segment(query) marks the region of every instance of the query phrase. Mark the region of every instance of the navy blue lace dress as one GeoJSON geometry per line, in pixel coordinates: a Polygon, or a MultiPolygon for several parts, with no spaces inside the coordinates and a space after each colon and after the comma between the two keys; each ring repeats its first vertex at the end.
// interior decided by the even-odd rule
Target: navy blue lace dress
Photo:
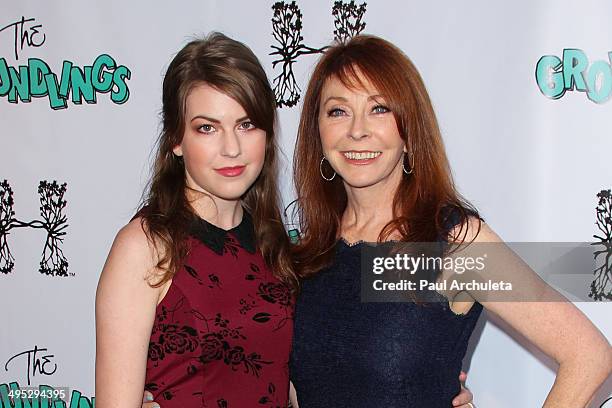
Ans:
{"type": "Polygon", "coordinates": [[[294,336],[290,367],[291,379],[296,388],[300,408],[349,407],[353,408],[392,407],[426,408],[451,407],[451,401],[460,391],[459,375],[469,339],[482,310],[482,305],[475,303],[465,315],[456,315],[445,302],[418,304],[412,302],[390,303],[365,303],[361,302],[360,252],[365,242],[350,246],[341,239],[336,243],[336,254],[332,265],[311,278],[303,281],[301,293],[297,300],[294,319],[294,336]]]}

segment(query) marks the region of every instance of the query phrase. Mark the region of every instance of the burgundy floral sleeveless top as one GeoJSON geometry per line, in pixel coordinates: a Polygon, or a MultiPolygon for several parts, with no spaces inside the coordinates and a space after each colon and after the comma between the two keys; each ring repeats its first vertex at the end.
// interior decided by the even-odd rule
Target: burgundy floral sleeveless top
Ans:
{"type": "Polygon", "coordinates": [[[145,388],[153,393],[155,400],[164,408],[181,408],[204,407],[211,408],[286,407],[288,403],[288,362],[292,339],[294,300],[288,287],[273,276],[256,247],[251,217],[245,211],[242,222],[235,228],[225,231],[199,218],[193,223],[189,240],[190,251],[182,267],[174,277],[167,293],[157,308],[148,351],[145,388]]]}

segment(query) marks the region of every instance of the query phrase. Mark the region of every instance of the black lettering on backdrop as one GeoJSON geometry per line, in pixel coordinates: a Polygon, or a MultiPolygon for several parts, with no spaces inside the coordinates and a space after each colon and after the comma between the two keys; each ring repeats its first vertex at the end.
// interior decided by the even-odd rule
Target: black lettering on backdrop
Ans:
{"type": "Polygon", "coordinates": [[[41,354],[42,352],[46,352],[48,348],[39,348],[36,344],[33,349],[27,350],[16,354],[10,358],[9,358],[4,367],[7,372],[9,364],[18,357],[27,356],[23,358],[26,362],[27,382],[29,386],[31,383],[31,377],[33,377],[37,374],[49,376],[55,374],[58,365],[51,360],[55,356],[51,354],[41,354]]]}
{"type": "Polygon", "coordinates": [[[34,24],[35,18],[26,18],[22,15],[21,19],[9,24],[2,28],[0,28],[0,32],[10,29],[11,27],[14,28],[14,51],[15,59],[19,60],[19,51],[22,51],[26,47],[39,47],[43,45],[46,40],[46,34],[42,33],[38,30],[42,28],[42,24],[34,24]]]}

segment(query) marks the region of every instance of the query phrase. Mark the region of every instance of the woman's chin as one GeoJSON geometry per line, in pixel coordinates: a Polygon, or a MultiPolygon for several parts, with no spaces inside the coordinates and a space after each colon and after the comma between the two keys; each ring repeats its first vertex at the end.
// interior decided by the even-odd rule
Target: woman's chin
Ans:
{"type": "Polygon", "coordinates": [[[345,177],[341,174],[337,174],[342,178],[344,182],[346,187],[355,188],[363,188],[372,187],[378,185],[383,185],[387,183],[392,181],[391,174],[373,174],[370,172],[361,172],[361,174],[354,172],[347,172],[345,177]]]}

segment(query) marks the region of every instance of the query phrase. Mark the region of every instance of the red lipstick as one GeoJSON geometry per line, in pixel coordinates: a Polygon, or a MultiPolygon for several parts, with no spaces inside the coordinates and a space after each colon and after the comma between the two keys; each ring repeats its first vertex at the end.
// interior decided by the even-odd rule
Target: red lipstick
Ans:
{"type": "Polygon", "coordinates": [[[246,166],[242,165],[242,166],[227,167],[216,169],[214,170],[216,171],[223,176],[228,177],[236,177],[242,174],[246,166]]]}

